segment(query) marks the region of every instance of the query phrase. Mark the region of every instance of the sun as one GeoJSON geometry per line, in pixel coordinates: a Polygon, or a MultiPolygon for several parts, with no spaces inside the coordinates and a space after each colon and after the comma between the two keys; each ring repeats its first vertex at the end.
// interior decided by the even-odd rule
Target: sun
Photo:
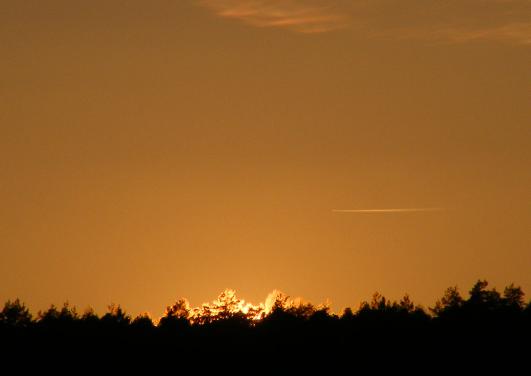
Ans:
{"type": "Polygon", "coordinates": [[[271,312],[276,304],[280,303],[285,306],[289,305],[288,298],[282,292],[275,290],[268,294],[264,302],[256,304],[251,303],[237,297],[236,290],[227,288],[219,295],[217,299],[209,303],[203,303],[201,306],[192,308],[186,299],[180,299],[173,306],[169,306],[166,311],[166,315],[170,314],[180,317],[185,317],[193,323],[204,323],[231,318],[244,318],[252,322],[260,321],[271,312]]]}

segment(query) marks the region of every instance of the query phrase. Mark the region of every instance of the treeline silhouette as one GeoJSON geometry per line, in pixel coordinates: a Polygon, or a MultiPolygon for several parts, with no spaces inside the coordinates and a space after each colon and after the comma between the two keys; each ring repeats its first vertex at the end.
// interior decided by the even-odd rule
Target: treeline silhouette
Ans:
{"type": "Polygon", "coordinates": [[[119,354],[166,354],[183,359],[189,356],[201,356],[207,359],[218,355],[247,358],[304,354],[306,359],[343,354],[362,358],[375,355],[396,357],[411,356],[449,362],[448,356],[466,358],[480,352],[484,359],[506,359],[513,364],[522,360],[529,348],[531,337],[531,302],[525,303],[523,289],[512,284],[499,293],[496,289],[489,289],[487,281],[478,280],[465,298],[456,287],[449,287],[434,306],[426,309],[416,304],[406,294],[400,301],[392,301],[377,293],[368,301],[362,302],[357,310],[347,308],[340,314],[333,314],[327,306],[291,302],[287,296],[278,294],[268,312],[262,307],[244,307],[234,293],[225,291],[214,304],[193,310],[183,298],[167,308],[163,317],[156,323],[146,314],[132,318],[119,305],[111,305],[106,313],[100,316],[90,309],[81,314],[67,303],[60,307],[52,306],[34,316],[19,299],[6,302],[0,314],[0,339],[6,352],[15,352],[19,349],[38,349],[45,352],[73,353],[112,356],[119,354]]]}

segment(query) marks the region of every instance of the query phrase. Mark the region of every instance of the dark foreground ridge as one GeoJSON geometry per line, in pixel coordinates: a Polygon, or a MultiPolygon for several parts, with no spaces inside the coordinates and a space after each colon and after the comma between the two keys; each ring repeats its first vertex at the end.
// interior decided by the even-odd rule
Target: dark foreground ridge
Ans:
{"type": "Polygon", "coordinates": [[[191,364],[208,368],[219,363],[236,365],[240,362],[250,362],[255,365],[285,362],[298,369],[320,363],[337,364],[341,362],[354,366],[395,367],[412,367],[428,361],[432,366],[453,368],[460,364],[487,368],[497,366],[525,368],[530,355],[531,327],[531,302],[526,304],[522,289],[511,284],[501,293],[488,287],[487,282],[479,280],[470,290],[468,298],[464,298],[456,287],[448,288],[443,296],[433,307],[426,309],[414,304],[407,295],[399,301],[390,301],[376,293],[370,302],[362,302],[357,312],[347,307],[341,315],[332,314],[327,307],[308,304],[293,304],[284,296],[278,294],[271,309],[266,313],[250,309],[245,312],[237,308],[240,302],[234,294],[221,294],[215,305],[194,313],[183,299],[168,307],[164,316],[156,324],[145,314],[132,319],[120,306],[112,306],[102,317],[89,310],[80,315],[67,304],[60,308],[52,307],[34,317],[20,300],[8,301],[0,313],[0,338],[3,356],[32,359],[61,364],[69,360],[90,366],[102,360],[113,362],[115,366],[135,368],[137,364],[154,362],[168,366],[191,364]]]}

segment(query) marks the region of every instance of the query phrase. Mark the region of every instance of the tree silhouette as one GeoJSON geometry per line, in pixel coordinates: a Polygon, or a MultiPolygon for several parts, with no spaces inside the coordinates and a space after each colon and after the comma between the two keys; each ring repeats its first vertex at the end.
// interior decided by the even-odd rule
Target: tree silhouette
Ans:
{"type": "Polygon", "coordinates": [[[444,295],[441,299],[437,301],[434,307],[429,309],[437,316],[442,317],[446,317],[451,316],[457,314],[463,305],[464,301],[460,294],[457,286],[453,286],[455,287],[450,287],[445,291],[444,295]]]}
{"type": "Polygon", "coordinates": [[[147,332],[154,328],[154,326],[153,322],[151,318],[146,312],[135,317],[131,322],[131,327],[139,331],[143,332],[147,332]]]}
{"type": "Polygon", "coordinates": [[[172,305],[167,307],[164,315],[159,322],[158,327],[166,331],[178,331],[184,329],[190,328],[190,315],[191,313],[188,302],[184,299],[179,299],[176,303],[172,305]]]}
{"type": "Polygon", "coordinates": [[[354,314],[351,308],[350,307],[346,307],[343,312],[341,316],[341,319],[344,320],[351,320],[354,318],[354,314]]]}
{"type": "Polygon", "coordinates": [[[60,310],[56,308],[56,306],[52,304],[48,310],[43,312],[38,312],[38,320],[41,325],[53,324],[57,323],[61,325],[73,322],[78,319],[78,314],[75,307],[70,307],[69,303],[65,302],[60,310]]]}
{"type": "Polygon", "coordinates": [[[131,322],[131,317],[122,309],[120,305],[112,304],[108,306],[108,312],[102,316],[100,320],[102,324],[112,330],[113,329],[126,328],[131,322]]]}
{"type": "Polygon", "coordinates": [[[93,354],[94,349],[100,349],[111,357],[123,352],[131,363],[138,359],[128,355],[136,352],[140,358],[150,356],[160,359],[187,359],[195,354],[206,361],[220,356],[222,362],[228,359],[260,357],[264,359],[276,359],[299,353],[309,362],[334,354],[346,354],[347,359],[356,358],[364,360],[374,354],[388,358],[392,356],[413,356],[417,358],[436,359],[437,364],[444,364],[456,353],[460,354],[459,361],[485,359],[487,354],[500,354],[507,359],[517,359],[517,350],[529,348],[519,343],[531,335],[531,304],[526,304],[523,289],[512,284],[504,288],[502,295],[483,280],[478,280],[469,291],[469,297],[462,297],[456,285],[448,288],[430,311],[430,315],[406,294],[396,302],[376,292],[370,301],[362,301],[357,310],[347,307],[339,317],[328,306],[290,300],[287,295],[277,294],[264,305],[253,306],[238,298],[234,290],[225,290],[211,303],[192,309],[186,299],[180,299],[168,307],[156,326],[147,314],[138,315],[133,319],[118,305],[111,305],[101,318],[90,308],[80,315],[67,302],[60,308],[53,305],[38,314],[35,321],[25,305],[18,300],[6,302],[0,314],[0,343],[8,344],[9,349],[33,346],[41,351],[55,351],[54,356],[75,352],[93,354]]]}
{"type": "Polygon", "coordinates": [[[524,297],[525,295],[521,287],[515,286],[512,282],[509,286],[505,287],[503,295],[503,302],[505,306],[511,309],[516,310],[522,310],[525,305],[524,297]]]}
{"type": "Polygon", "coordinates": [[[0,324],[7,327],[18,328],[29,327],[32,323],[32,316],[28,309],[18,298],[13,301],[8,300],[5,304],[3,309],[0,313],[0,324]]]}

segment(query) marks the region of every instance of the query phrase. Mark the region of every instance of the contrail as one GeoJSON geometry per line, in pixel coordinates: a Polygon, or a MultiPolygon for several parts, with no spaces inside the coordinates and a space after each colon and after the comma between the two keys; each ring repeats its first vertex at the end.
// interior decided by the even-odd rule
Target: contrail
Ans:
{"type": "Polygon", "coordinates": [[[349,213],[394,213],[417,212],[431,212],[444,211],[444,208],[434,207],[428,208],[402,208],[380,209],[333,209],[332,212],[349,213]]]}

